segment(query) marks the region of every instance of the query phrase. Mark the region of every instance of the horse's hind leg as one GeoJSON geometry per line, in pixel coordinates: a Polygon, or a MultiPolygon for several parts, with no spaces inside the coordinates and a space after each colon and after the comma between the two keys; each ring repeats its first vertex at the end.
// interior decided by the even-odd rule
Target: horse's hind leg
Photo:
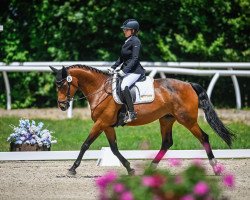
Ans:
{"type": "Polygon", "coordinates": [[[104,131],[109,142],[111,150],[116,157],[120,160],[123,165],[127,170],[129,175],[134,175],[135,171],[135,170],[130,167],[130,164],[127,159],[124,158],[119,151],[117,145],[116,134],[114,128],[110,127],[104,130],[104,131]]]}
{"type": "Polygon", "coordinates": [[[158,164],[164,156],[169,148],[173,145],[172,134],[172,127],[175,121],[175,118],[167,115],[159,119],[161,129],[162,143],[160,151],[158,153],[154,159],[151,164],[151,167],[156,168],[158,164]]]}
{"type": "Polygon", "coordinates": [[[200,141],[204,148],[207,154],[209,161],[210,164],[213,168],[215,174],[218,175],[215,169],[217,162],[213,154],[211,146],[209,142],[209,137],[199,126],[197,122],[193,125],[193,126],[188,128],[196,138],[200,141]]]}

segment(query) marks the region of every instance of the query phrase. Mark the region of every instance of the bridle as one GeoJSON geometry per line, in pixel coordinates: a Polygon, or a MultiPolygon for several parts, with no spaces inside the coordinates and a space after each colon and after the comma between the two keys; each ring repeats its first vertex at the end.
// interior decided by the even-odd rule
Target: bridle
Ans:
{"type": "Polygon", "coordinates": [[[69,74],[67,77],[59,81],[56,81],[57,88],[60,89],[64,84],[66,80],[67,82],[67,87],[68,85],[67,89],[66,98],[67,96],[66,100],[60,101],[62,100],[57,100],[58,104],[61,105],[63,104],[64,105],[68,108],[70,104],[70,101],[74,98],[72,97],[71,99],[70,94],[70,90],[71,84],[78,89],[79,89],[79,86],[76,86],[72,84],[72,78],[69,74]]]}
{"type": "Polygon", "coordinates": [[[71,99],[70,94],[70,89],[71,85],[72,85],[78,89],[81,90],[80,88],[72,83],[72,76],[68,75],[67,76],[67,77],[59,81],[56,81],[56,85],[59,90],[65,83],[65,81],[67,81],[67,85],[66,100],[57,100],[58,104],[59,105],[63,105],[67,107],[67,109],[70,105],[70,101],[75,100],[73,101],[83,100],[81,99],[86,99],[91,96],[93,96],[103,91],[104,91],[108,94],[112,94],[112,92],[108,92],[106,89],[107,84],[112,78],[112,77],[107,79],[104,84],[104,87],[103,87],[99,90],[98,91],[82,97],[75,99],[74,100],[74,95],[71,99]]]}

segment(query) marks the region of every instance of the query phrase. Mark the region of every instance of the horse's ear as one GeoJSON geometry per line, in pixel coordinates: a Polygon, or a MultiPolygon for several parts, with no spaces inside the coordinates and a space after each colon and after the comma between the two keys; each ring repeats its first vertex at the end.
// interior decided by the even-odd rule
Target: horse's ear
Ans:
{"type": "Polygon", "coordinates": [[[58,70],[55,68],[51,66],[49,66],[55,75],[57,74],[59,70],[58,70]]]}
{"type": "Polygon", "coordinates": [[[68,75],[68,74],[67,70],[65,66],[63,66],[62,69],[62,79],[66,78],[68,75]]]}

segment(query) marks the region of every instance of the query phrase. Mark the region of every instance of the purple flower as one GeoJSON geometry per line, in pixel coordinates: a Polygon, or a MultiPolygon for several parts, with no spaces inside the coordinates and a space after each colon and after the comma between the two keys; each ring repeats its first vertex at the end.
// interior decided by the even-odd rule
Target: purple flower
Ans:
{"type": "Polygon", "coordinates": [[[116,183],[113,188],[116,193],[122,193],[125,189],[124,185],[120,183],[116,183]]]}
{"type": "Polygon", "coordinates": [[[189,195],[186,195],[180,198],[182,199],[179,200],[195,200],[193,196],[191,194],[187,194],[189,195]]]}
{"type": "Polygon", "coordinates": [[[22,137],[19,138],[21,139],[19,140],[24,141],[26,138],[22,136],[22,137]]]}
{"type": "Polygon", "coordinates": [[[181,164],[181,160],[179,159],[172,158],[168,159],[168,161],[170,165],[170,166],[174,167],[182,165],[181,164]]]}
{"type": "Polygon", "coordinates": [[[193,191],[194,193],[200,196],[202,196],[208,193],[209,192],[209,188],[207,184],[205,182],[201,181],[199,182],[194,186],[193,191]]]}
{"type": "Polygon", "coordinates": [[[114,172],[108,172],[107,174],[101,177],[96,179],[96,183],[98,187],[99,185],[100,189],[105,188],[106,188],[107,185],[117,179],[117,174],[114,172]]]}
{"type": "Polygon", "coordinates": [[[228,187],[233,188],[235,185],[235,179],[233,175],[231,174],[227,174],[229,175],[225,175],[223,178],[223,184],[228,187]]]}
{"type": "Polygon", "coordinates": [[[144,186],[153,187],[160,187],[164,182],[163,178],[159,176],[146,176],[142,178],[142,183],[144,186]]]}
{"type": "Polygon", "coordinates": [[[132,193],[128,191],[127,191],[123,193],[122,194],[120,198],[120,200],[133,200],[134,199],[132,193]]]}

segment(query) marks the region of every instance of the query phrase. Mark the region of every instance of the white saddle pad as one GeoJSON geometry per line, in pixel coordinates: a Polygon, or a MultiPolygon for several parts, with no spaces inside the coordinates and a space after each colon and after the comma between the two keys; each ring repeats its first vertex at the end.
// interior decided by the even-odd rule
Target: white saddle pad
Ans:
{"type": "MultiPolygon", "coordinates": [[[[148,76],[146,76],[146,80],[144,81],[136,82],[131,91],[134,91],[136,95],[135,96],[136,99],[135,100],[134,104],[149,103],[153,101],[155,97],[154,87],[153,82],[154,84],[154,79],[148,76]]],[[[117,87],[117,74],[115,74],[113,75],[112,88],[112,94],[114,99],[116,103],[121,104],[123,104],[117,94],[116,85],[117,87]]]]}

